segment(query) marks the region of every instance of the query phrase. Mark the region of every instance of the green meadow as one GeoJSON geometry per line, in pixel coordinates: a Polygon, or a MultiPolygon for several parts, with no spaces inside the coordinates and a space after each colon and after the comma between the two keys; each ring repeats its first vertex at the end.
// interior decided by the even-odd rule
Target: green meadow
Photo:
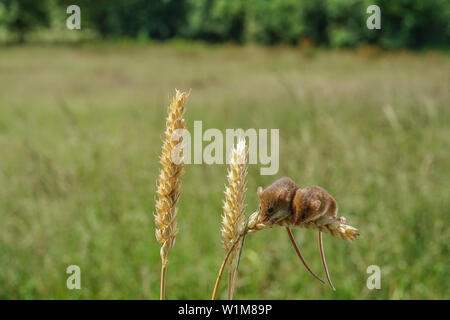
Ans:
{"type": "MultiPolygon", "coordinates": [[[[261,164],[249,165],[247,200],[247,215],[258,207],[257,186],[265,187],[279,177],[290,176],[299,186],[320,185],[335,197],[339,205],[339,214],[347,217],[347,223],[359,229],[361,236],[351,243],[324,234],[325,253],[336,292],[314,279],[305,269],[296,255],[283,228],[274,228],[249,235],[246,239],[235,296],[238,299],[450,299],[450,58],[446,52],[381,52],[369,48],[352,51],[302,49],[282,47],[188,45],[175,42],[162,45],[108,44],[3,46],[0,53],[0,299],[159,299],[160,247],[154,236],[154,199],[159,166],[158,160],[168,103],[176,88],[191,91],[186,107],[187,128],[192,130],[194,121],[203,120],[203,129],[216,128],[224,132],[229,128],[279,129],[279,169],[276,175],[260,175],[261,164]],[[77,264],[81,269],[81,290],[68,290],[66,267],[77,264]],[[370,264],[381,267],[381,289],[369,290],[366,285],[370,264]]],[[[169,252],[166,292],[167,299],[209,299],[224,253],[221,247],[220,227],[227,165],[188,164],[185,169],[178,213],[179,232],[174,248],[169,252]]],[[[294,235],[310,267],[324,278],[315,231],[294,228],[294,235]]],[[[226,299],[226,281],[224,277],[218,297],[226,299]]]]}

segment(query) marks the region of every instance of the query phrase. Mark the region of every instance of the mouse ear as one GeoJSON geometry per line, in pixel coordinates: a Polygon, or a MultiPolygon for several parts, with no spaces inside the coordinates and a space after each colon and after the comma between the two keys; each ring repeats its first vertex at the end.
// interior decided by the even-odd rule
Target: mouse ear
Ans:
{"type": "Polygon", "coordinates": [[[263,192],[263,189],[260,185],[257,189],[257,193],[259,197],[261,197],[263,192]]]}

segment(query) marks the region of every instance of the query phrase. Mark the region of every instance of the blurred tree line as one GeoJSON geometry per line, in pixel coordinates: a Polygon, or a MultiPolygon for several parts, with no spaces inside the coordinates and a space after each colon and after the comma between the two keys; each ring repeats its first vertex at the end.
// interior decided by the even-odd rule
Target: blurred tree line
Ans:
{"type": "Polygon", "coordinates": [[[448,47],[450,40],[450,1],[446,0],[200,0],[0,0],[0,26],[18,37],[20,42],[27,33],[37,28],[53,28],[57,21],[65,23],[67,5],[76,4],[80,6],[82,18],[82,29],[87,28],[93,30],[101,37],[129,37],[139,39],[161,39],[179,38],[217,42],[233,41],[239,43],[253,42],[271,45],[279,43],[296,44],[302,41],[318,46],[329,47],[354,47],[364,45],[378,45],[385,48],[403,48],[448,47]],[[381,30],[369,30],[366,26],[366,20],[371,15],[366,12],[367,6],[377,4],[381,9],[381,30]]]}

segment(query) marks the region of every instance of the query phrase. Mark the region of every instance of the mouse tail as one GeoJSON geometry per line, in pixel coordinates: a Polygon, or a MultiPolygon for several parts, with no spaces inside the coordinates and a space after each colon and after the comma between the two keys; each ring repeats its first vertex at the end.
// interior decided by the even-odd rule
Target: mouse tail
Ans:
{"type": "Polygon", "coordinates": [[[290,229],[287,225],[286,228],[286,229],[290,239],[298,256],[304,265],[307,270],[308,270],[310,274],[318,280],[323,283],[325,283],[326,282],[313,272],[303,257],[298,247],[290,229]]]}
{"type": "Polygon", "coordinates": [[[326,262],[323,248],[322,233],[320,230],[318,233],[318,238],[319,246],[321,257],[322,262],[326,276],[327,280],[329,284],[333,290],[336,290],[331,280],[327,266],[326,262]]]}

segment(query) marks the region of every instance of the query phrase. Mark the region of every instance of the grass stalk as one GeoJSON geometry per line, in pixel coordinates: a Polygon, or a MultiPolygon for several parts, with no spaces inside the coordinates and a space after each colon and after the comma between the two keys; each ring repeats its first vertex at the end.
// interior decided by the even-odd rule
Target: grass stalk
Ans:
{"type": "Polygon", "coordinates": [[[181,191],[181,177],[184,173],[184,167],[182,151],[176,155],[179,143],[182,143],[182,134],[185,130],[185,126],[183,116],[185,111],[184,106],[188,96],[186,93],[176,90],[176,94],[170,102],[167,120],[166,118],[165,138],[162,145],[162,153],[160,157],[160,161],[161,167],[157,184],[157,197],[155,205],[156,213],[154,216],[156,228],[155,233],[157,241],[161,244],[160,254],[162,263],[161,272],[161,278],[160,299],[165,300],[165,293],[166,273],[168,262],[168,253],[175,243],[175,239],[178,232],[176,217],[177,213],[176,205],[178,201],[181,191]]]}
{"type": "Polygon", "coordinates": [[[232,245],[235,245],[233,251],[232,249],[227,263],[228,269],[228,299],[231,300],[233,295],[233,283],[234,279],[233,262],[236,255],[240,248],[240,244],[234,244],[236,240],[240,238],[239,227],[243,225],[244,221],[245,201],[247,166],[247,149],[244,138],[240,138],[236,146],[231,151],[230,163],[227,175],[227,180],[228,184],[225,190],[225,200],[223,206],[222,227],[221,232],[223,248],[226,254],[232,245]]]}
{"type": "Polygon", "coordinates": [[[235,247],[238,243],[240,238],[240,235],[233,243],[225,256],[225,257],[219,270],[219,272],[216,280],[215,285],[213,289],[212,298],[210,299],[215,300],[216,300],[218,290],[221,279],[225,268],[228,262],[229,258],[235,247]]]}

